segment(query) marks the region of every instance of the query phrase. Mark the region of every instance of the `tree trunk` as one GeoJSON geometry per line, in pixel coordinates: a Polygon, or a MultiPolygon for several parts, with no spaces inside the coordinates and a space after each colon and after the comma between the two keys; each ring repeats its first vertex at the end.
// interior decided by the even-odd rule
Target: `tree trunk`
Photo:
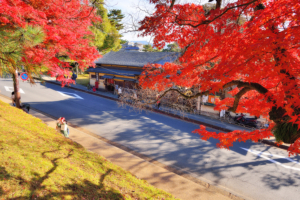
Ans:
{"type": "Polygon", "coordinates": [[[17,108],[21,108],[20,101],[19,85],[18,73],[17,70],[16,70],[13,75],[13,83],[14,87],[15,99],[15,103],[17,108]]]}
{"type": "Polygon", "coordinates": [[[222,0],[217,0],[216,9],[221,8],[222,0]]]}
{"type": "Polygon", "coordinates": [[[80,64],[76,63],[75,62],[76,72],[77,77],[78,75],[78,65],[80,64]]]}

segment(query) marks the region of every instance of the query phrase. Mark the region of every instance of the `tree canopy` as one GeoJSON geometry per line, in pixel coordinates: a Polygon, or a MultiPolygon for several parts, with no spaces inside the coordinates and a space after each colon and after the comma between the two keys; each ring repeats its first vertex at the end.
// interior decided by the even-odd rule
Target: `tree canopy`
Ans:
{"type": "Polygon", "coordinates": [[[177,43],[170,43],[172,44],[168,44],[166,49],[163,49],[163,52],[180,52],[180,49],[177,43]]]}
{"type": "Polygon", "coordinates": [[[107,53],[111,51],[117,51],[122,48],[121,47],[121,36],[118,31],[124,27],[119,24],[119,20],[120,20],[124,17],[121,13],[121,10],[117,10],[113,13],[116,15],[112,14],[108,15],[107,10],[104,6],[103,0],[99,0],[93,3],[97,11],[96,12],[97,15],[102,18],[102,21],[93,22],[93,26],[90,27],[91,31],[93,32],[95,36],[93,40],[93,45],[95,45],[100,53],[103,54],[107,53]]]}
{"type": "Polygon", "coordinates": [[[124,17],[124,16],[121,11],[122,10],[117,9],[113,9],[109,11],[108,17],[112,25],[114,25],[118,31],[124,28],[124,26],[121,22],[124,17]]]}
{"type": "MultiPolygon", "coordinates": [[[[102,21],[96,15],[94,7],[89,5],[89,1],[85,0],[60,1],[58,0],[29,0],[25,1],[21,0],[2,0],[0,10],[0,26],[1,30],[7,33],[14,33],[18,30],[29,30],[25,27],[32,27],[35,29],[39,28],[43,32],[44,36],[43,41],[36,45],[23,45],[23,43],[16,44],[21,50],[22,60],[15,59],[7,61],[15,64],[15,68],[25,64],[37,68],[43,66],[49,69],[49,73],[53,76],[59,75],[58,79],[62,81],[64,74],[69,74],[68,65],[58,59],[59,55],[63,55],[67,56],[72,60],[76,60],[82,68],[94,65],[94,60],[100,56],[95,47],[90,45],[91,38],[93,34],[89,29],[93,22],[102,21]]],[[[29,75],[35,70],[27,70],[29,75]]]]}
{"type": "Polygon", "coordinates": [[[153,48],[151,44],[145,44],[147,45],[143,45],[143,49],[144,47],[143,51],[146,52],[158,52],[162,51],[157,48],[153,48]]]}
{"type": "Polygon", "coordinates": [[[216,5],[208,7],[196,4],[176,4],[176,0],[150,0],[150,3],[155,4],[156,11],[141,22],[142,36],[154,35],[154,46],[162,48],[168,43],[176,42],[182,50],[182,55],[179,59],[179,63],[167,63],[163,66],[155,65],[145,65],[145,72],[139,81],[142,87],[156,89],[166,94],[174,85],[189,88],[196,87],[201,89],[192,96],[181,94],[187,98],[193,98],[207,94],[217,92],[237,86],[231,92],[233,98],[226,98],[218,102],[215,109],[220,110],[224,109],[235,112],[246,112],[252,115],[268,117],[272,122],[269,128],[250,132],[237,130],[230,133],[220,133],[208,132],[203,125],[196,132],[205,140],[212,138],[220,139],[219,148],[229,148],[236,141],[252,140],[257,142],[261,139],[275,135],[278,142],[282,141],[292,143],[289,148],[290,153],[300,153],[300,103],[299,99],[300,41],[300,2],[296,0],[238,0],[232,3],[227,3],[222,0],[216,0],[216,5]],[[240,24],[242,16],[244,20],[240,24]]]}
{"type": "Polygon", "coordinates": [[[40,27],[26,26],[22,28],[21,27],[17,27],[11,30],[7,30],[6,28],[2,27],[0,29],[0,73],[6,73],[14,74],[17,68],[17,64],[21,63],[26,71],[35,71],[39,68],[29,65],[25,62],[22,62],[22,59],[23,55],[24,49],[31,48],[36,46],[43,42],[45,35],[40,27]]]}

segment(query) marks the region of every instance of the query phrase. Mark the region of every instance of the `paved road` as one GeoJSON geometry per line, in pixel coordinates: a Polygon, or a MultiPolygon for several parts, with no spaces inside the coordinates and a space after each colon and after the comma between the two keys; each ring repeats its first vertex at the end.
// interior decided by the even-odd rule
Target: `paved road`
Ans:
{"type": "MultiPolygon", "coordinates": [[[[112,141],[117,142],[132,149],[155,159],[165,164],[187,171],[193,176],[202,180],[208,180],[213,183],[224,187],[232,191],[249,199],[280,200],[300,199],[300,156],[288,158],[287,152],[276,148],[250,142],[244,143],[236,143],[234,147],[230,151],[216,148],[216,140],[203,141],[199,139],[199,136],[190,132],[199,127],[197,125],[155,113],[149,112],[144,112],[138,113],[126,108],[119,107],[115,101],[110,100],[73,90],[68,88],[64,88],[51,84],[44,86],[39,83],[31,87],[27,82],[20,82],[20,88],[25,92],[22,94],[22,102],[30,103],[33,107],[56,117],[64,116],[69,121],[73,124],[80,126],[112,141]]],[[[8,79],[0,79],[0,92],[9,97],[11,92],[5,90],[12,90],[12,81],[8,79]]]]}

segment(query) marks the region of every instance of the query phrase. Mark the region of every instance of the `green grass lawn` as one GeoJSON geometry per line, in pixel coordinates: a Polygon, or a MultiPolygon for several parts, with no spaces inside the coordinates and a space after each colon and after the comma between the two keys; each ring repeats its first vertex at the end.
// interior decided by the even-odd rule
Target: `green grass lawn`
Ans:
{"type": "Polygon", "coordinates": [[[20,110],[0,101],[0,199],[98,199],[160,199],[175,199],[173,196],[148,184],[146,181],[138,179],[133,175],[108,161],[103,157],[86,150],[80,145],[65,138],[54,129],[50,128],[39,119],[31,116],[20,110]]]}
{"type": "Polygon", "coordinates": [[[89,74],[85,74],[79,75],[78,73],[78,76],[76,80],[76,84],[78,84],[82,85],[87,86],[87,84],[88,84],[90,80],[89,79],[89,74]]]}

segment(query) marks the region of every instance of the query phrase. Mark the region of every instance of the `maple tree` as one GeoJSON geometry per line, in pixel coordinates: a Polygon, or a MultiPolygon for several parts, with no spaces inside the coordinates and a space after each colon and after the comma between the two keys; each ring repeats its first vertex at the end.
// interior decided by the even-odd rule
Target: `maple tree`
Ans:
{"type": "MultiPolygon", "coordinates": [[[[65,80],[64,75],[70,75],[69,64],[61,61],[58,59],[60,55],[66,56],[72,60],[76,60],[82,69],[89,66],[94,66],[94,60],[99,57],[98,51],[90,43],[93,34],[89,29],[93,22],[102,20],[95,15],[95,9],[92,5],[99,0],[95,0],[91,3],[87,0],[2,0],[0,10],[0,29],[9,33],[14,33],[20,29],[26,30],[26,27],[40,28],[45,36],[41,43],[34,45],[24,45],[21,42],[15,45],[21,48],[21,58],[9,59],[2,58],[1,66],[11,65],[15,71],[23,65],[26,66],[26,70],[32,83],[33,83],[32,74],[39,68],[43,66],[47,68],[51,76],[58,76],[58,81],[62,81],[62,86],[74,82],[70,79],[65,80]]],[[[19,40],[23,40],[23,35],[19,40]]]]}
{"type": "Polygon", "coordinates": [[[299,83],[300,55],[300,2],[296,0],[238,0],[232,3],[226,3],[222,0],[217,0],[213,6],[204,6],[190,3],[184,4],[176,4],[176,0],[150,0],[150,3],[155,4],[155,11],[151,16],[147,16],[140,22],[141,26],[142,36],[154,35],[154,45],[159,48],[163,48],[166,43],[176,42],[183,51],[178,63],[167,63],[162,66],[157,64],[151,64],[144,66],[145,70],[139,81],[141,87],[156,90],[162,94],[160,98],[171,91],[175,91],[185,98],[189,99],[229,89],[233,97],[223,99],[217,102],[215,109],[220,110],[224,109],[238,113],[245,112],[255,116],[262,116],[272,120],[269,128],[249,132],[236,130],[229,133],[222,133],[208,132],[203,125],[193,132],[200,134],[201,139],[217,138],[220,142],[217,147],[228,148],[236,141],[242,141],[251,140],[257,142],[261,139],[275,135],[277,141],[291,143],[289,150],[290,154],[300,153],[300,118],[299,83]],[[199,88],[196,93],[185,95],[177,87],[194,88],[199,88]]]}

